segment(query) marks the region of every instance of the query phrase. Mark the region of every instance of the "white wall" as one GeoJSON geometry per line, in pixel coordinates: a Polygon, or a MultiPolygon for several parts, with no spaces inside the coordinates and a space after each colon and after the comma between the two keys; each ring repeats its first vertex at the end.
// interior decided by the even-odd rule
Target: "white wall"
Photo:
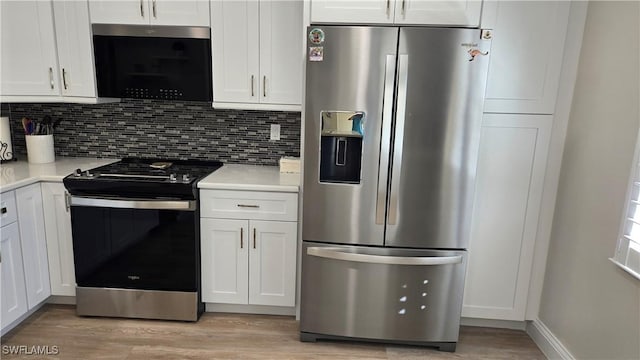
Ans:
{"type": "Polygon", "coordinates": [[[572,108],[565,145],[539,318],[577,359],[640,359],[640,282],[619,269],[607,259],[613,255],[622,214],[626,189],[640,117],[639,105],[640,99],[640,6],[638,2],[589,2],[587,18],[572,108]]]}

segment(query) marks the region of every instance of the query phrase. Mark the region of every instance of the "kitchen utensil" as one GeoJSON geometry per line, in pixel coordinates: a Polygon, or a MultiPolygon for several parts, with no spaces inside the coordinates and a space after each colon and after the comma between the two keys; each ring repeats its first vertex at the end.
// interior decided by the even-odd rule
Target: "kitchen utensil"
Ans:
{"type": "Polygon", "coordinates": [[[30,135],[31,133],[31,121],[29,118],[23,117],[21,121],[22,121],[23,128],[25,132],[26,135],[30,135]]]}

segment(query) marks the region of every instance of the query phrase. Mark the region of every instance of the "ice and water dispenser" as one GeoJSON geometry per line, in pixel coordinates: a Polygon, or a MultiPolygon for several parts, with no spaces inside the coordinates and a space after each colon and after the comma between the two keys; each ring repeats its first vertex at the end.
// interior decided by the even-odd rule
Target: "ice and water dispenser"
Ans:
{"type": "Polygon", "coordinates": [[[320,182],[359,184],[361,180],[360,176],[361,172],[363,131],[364,125],[364,113],[356,111],[324,111],[321,113],[322,123],[320,148],[320,182]]]}

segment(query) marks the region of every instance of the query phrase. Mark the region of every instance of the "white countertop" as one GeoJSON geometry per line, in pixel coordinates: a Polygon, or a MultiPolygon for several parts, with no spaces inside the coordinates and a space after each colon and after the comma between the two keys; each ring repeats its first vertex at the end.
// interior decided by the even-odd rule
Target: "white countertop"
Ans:
{"type": "Polygon", "coordinates": [[[58,157],[55,162],[44,164],[31,164],[25,161],[7,162],[0,165],[0,192],[8,191],[40,181],[49,181],[60,182],[66,176],[72,173],[75,169],[79,168],[85,170],[104,165],[118,160],[116,159],[78,158],[64,158],[58,157]]]}
{"type": "Polygon", "coordinates": [[[198,184],[198,188],[203,189],[237,190],[260,191],[291,192],[299,192],[300,174],[280,173],[278,166],[267,166],[232,164],[226,164],[202,180],[198,184]]]}

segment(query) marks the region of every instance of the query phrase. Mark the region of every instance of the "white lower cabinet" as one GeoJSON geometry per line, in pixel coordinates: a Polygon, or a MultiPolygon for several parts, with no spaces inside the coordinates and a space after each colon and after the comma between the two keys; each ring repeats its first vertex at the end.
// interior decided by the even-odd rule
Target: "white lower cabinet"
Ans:
{"type": "MultiPolygon", "coordinates": [[[[240,211],[229,211],[229,218],[201,218],[201,244],[202,298],[205,303],[217,303],[293,307],[295,303],[297,221],[269,221],[253,219],[273,217],[272,210],[261,211],[259,206],[268,206],[266,198],[275,203],[288,203],[292,194],[282,194],[283,199],[278,199],[278,193],[269,193],[207,190],[201,192],[203,214],[207,214],[209,209],[227,207],[234,198],[239,202],[232,206],[240,211]],[[247,219],[236,219],[244,213],[247,219]],[[222,204],[216,204],[216,200],[223,203],[223,199],[228,199],[222,204]]],[[[296,219],[297,209],[294,205],[281,216],[296,219]]],[[[224,212],[215,212],[219,216],[224,216],[224,212]]]]}
{"type": "Polygon", "coordinates": [[[49,269],[47,254],[47,248],[41,186],[37,183],[16,190],[15,194],[18,211],[18,222],[23,255],[24,255],[24,272],[26,285],[28,309],[31,309],[48,298],[51,294],[50,288],[49,269]]]}
{"type": "Polygon", "coordinates": [[[540,210],[552,119],[551,115],[484,114],[477,173],[468,266],[465,287],[462,316],[476,318],[524,321],[532,267],[537,225],[540,210]]]}
{"type": "Polygon", "coordinates": [[[0,228],[0,250],[2,255],[1,268],[1,289],[0,298],[1,306],[0,321],[3,330],[10,324],[28,311],[26,290],[23,266],[23,257],[20,242],[18,224],[15,222],[0,228]]]}
{"type": "Polygon", "coordinates": [[[2,257],[0,265],[1,281],[0,285],[1,289],[0,297],[1,309],[0,320],[3,334],[10,329],[9,325],[34,308],[45,301],[50,295],[49,274],[47,255],[47,247],[44,228],[44,217],[42,205],[42,197],[40,183],[20,188],[14,191],[5,192],[0,195],[0,201],[2,208],[2,226],[0,230],[0,253],[2,257]]]}
{"type": "Polygon", "coordinates": [[[244,220],[216,219],[203,219],[201,221],[202,297],[204,302],[243,304],[248,304],[248,246],[247,242],[248,228],[248,221],[244,220]]]}
{"type": "Polygon", "coordinates": [[[293,222],[261,221],[249,221],[249,226],[253,239],[249,249],[249,303],[258,305],[295,306],[296,251],[297,223],[293,222]]]}
{"type": "Polygon", "coordinates": [[[49,267],[50,273],[51,294],[63,296],[75,296],[75,278],[73,248],[71,226],[71,219],[66,199],[66,191],[62,183],[42,182],[42,194],[45,219],[45,227],[49,267]]]}

